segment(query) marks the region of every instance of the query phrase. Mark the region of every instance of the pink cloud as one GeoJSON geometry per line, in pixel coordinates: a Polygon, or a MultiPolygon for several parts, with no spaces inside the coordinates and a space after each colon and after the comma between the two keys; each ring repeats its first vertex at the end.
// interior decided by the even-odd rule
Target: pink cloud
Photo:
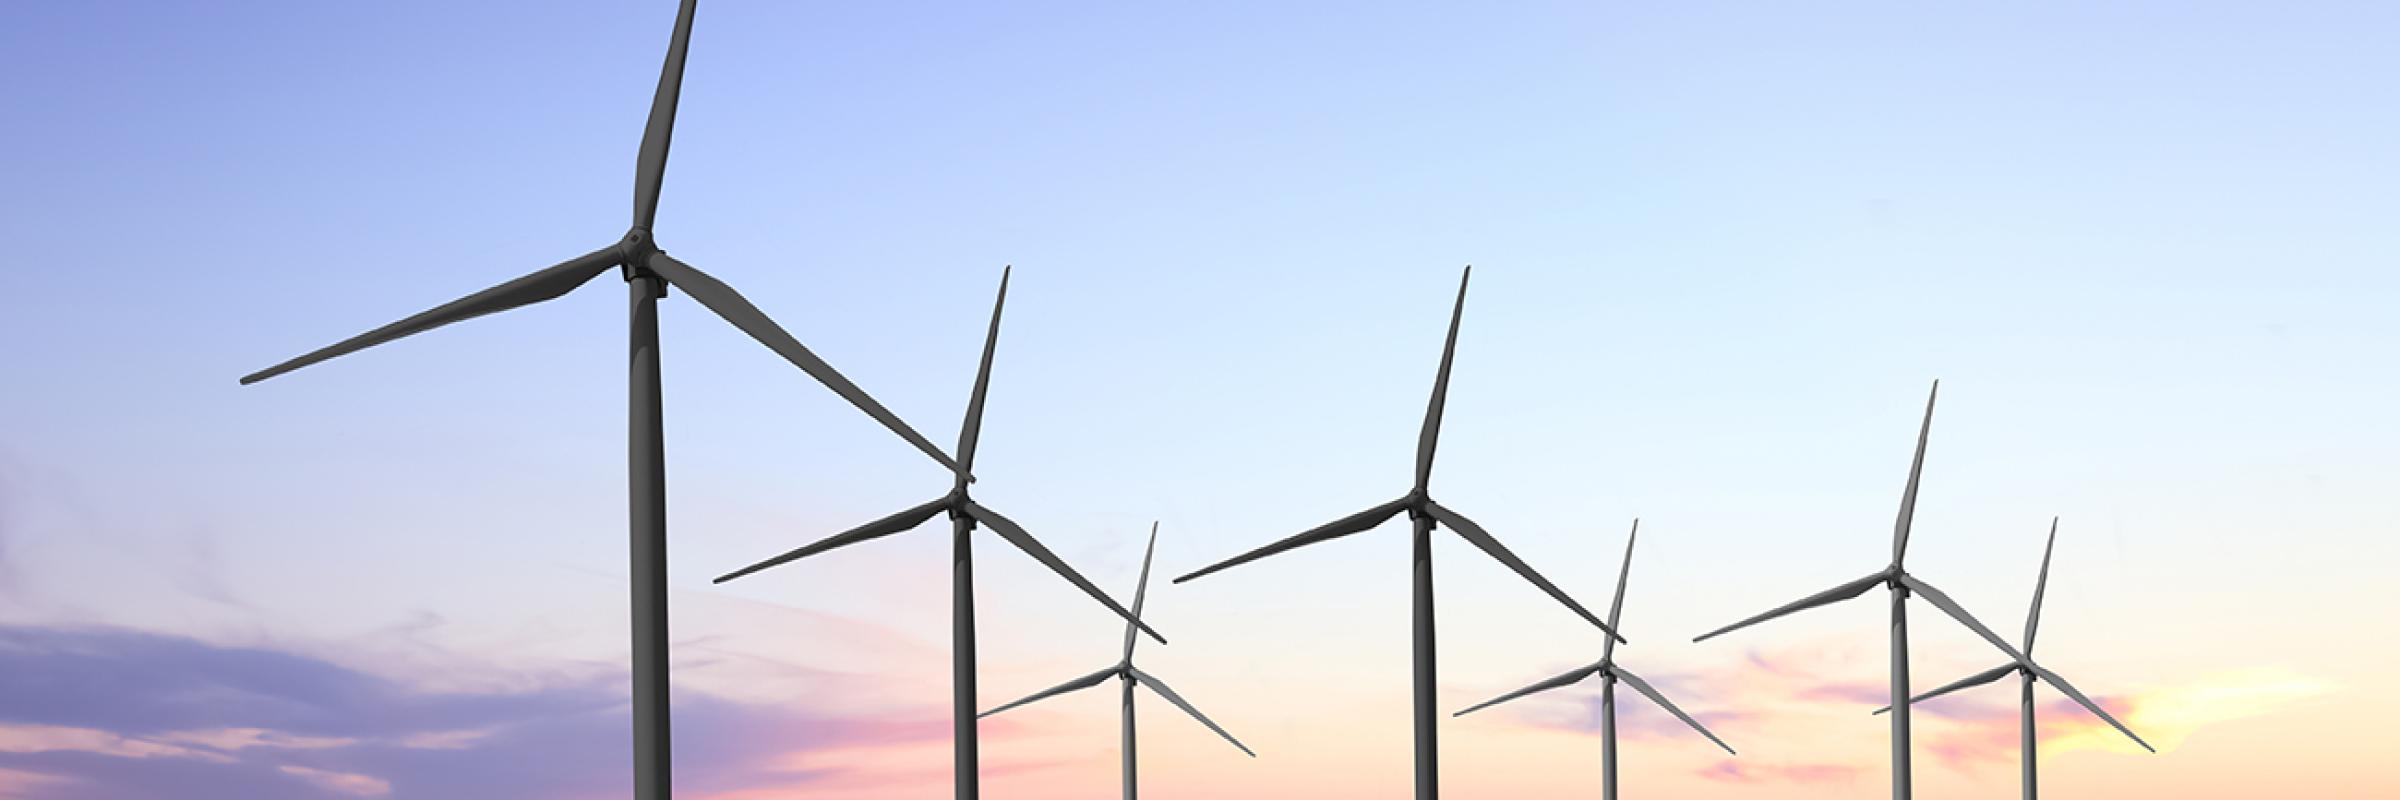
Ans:
{"type": "Polygon", "coordinates": [[[1703,779],[1724,783],[1757,784],[1801,784],[1818,785],[1854,782],[1865,768],[1851,765],[1831,764],[1763,764],[1728,760],[1715,763],[1696,772],[1703,779]]]}
{"type": "Polygon", "coordinates": [[[285,765],[278,768],[280,772],[299,778],[335,793],[360,797],[381,797],[391,794],[391,784],[387,781],[365,775],[295,766],[285,765]]]}

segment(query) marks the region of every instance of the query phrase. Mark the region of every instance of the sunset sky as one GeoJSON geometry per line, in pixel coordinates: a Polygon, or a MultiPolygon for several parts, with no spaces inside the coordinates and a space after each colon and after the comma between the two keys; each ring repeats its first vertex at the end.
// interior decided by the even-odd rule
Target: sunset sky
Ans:
{"type": "MultiPolygon", "coordinates": [[[[1887,780],[1882,602],[1862,599],[1695,645],[1694,635],[1882,567],[1926,385],[1943,380],[1909,565],[2009,636],[2022,626],[2051,517],[2061,520],[2038,654],[2160,748],[2149,755],[2043,689],[2043,788],[2048,798],[2400,797],[2391,763],[2400,515],[2400,226],[2400,6],[2384,3],[2026,3],[1976,10],[1897,3],[807,3],[710,0],[701,7],[657,232],[664,248],[728,281],[932,440],[953,442],[1002,265],[1015,265],[975,489],[1108,591],[1130,599],[1150,523],[1162,532],[1147,618],[1172,641],[1136,657],[1260,753],[1252,760],[1151,697],[1140,706],[1143,791],[1149,798],[1395,798],[1410,787],[1406,522],[1175,586],[1165,580],[1403,493],[1459,269],[1475,265],[1433,489],[1589,607],[1605,608],[1630,520],[1642,518],[1618,655],[1741,751],[1730,758],[1636,698],[1622,720],[1625,796],[1717,800],[1881,797],[1887,780]]],[[[628,787],[623,288],[609,275],[560,301],[458,325],[247,388],[237,376],[616,239],[673,5],[669,0],[15,4],[0,27],[0,214],[10,249],[0,425],[0,799],[600,800],[628,787]]],[[[950,781],[947,534],[939,524],[716,587],[713,576],[941,494],[944,470],[678,293],[663,303],[677,794],[700,800],[947,798],[950,781]]],[[[1597,798],[1596,682],[1453,720],[1449,712],[1599,657],[1597,630],[1447,533],[1436,541],[1443,788],[1458,798],[1597,798]]],[[[988,534],[978,541],[981,701],[988,708],[1113,662],[1121,629],[1101,607],[988,534]]],[[[981,725],[987,798],[1112,798],[1119,788],[1113,688],[1018,709],[981,725]]],[[[2013,797],[2017,751],[2013,682],[1924,706],[1915,742],[1921,797],[2013,797]]],[[[1992,649],[1920,603],[1912,613],[1916,683],[1925,688],[2001,663],[1992,649]]]]}

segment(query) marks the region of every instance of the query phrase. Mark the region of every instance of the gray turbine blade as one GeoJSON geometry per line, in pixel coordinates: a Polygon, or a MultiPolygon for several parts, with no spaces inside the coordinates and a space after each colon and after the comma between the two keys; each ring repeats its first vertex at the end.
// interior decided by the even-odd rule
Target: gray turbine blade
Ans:
{"type": "Polygon", "coordinates": [[[1502,695],[1454,713],[1454,717],[1460,716],[1529,695],[1574,684],[1603,669],[1607,665],[1607,661],[1599,661],[1552,677],[1502,695]]]}
{"type": "Polygon", "coordinates": [[[2024,655],[1969,613],[1955,601],[1936,588],[1912,575],[1902,575],[1901,580],[1911,591],[1922,597],[1993,645],[2003,653],[2020,662],[2029,661],[2024,655]]]}
{"type": "MultiPolygon", "coordinates": [[[[1610,630],[1617,630],[1620,621],[1622,606],[1629,581],[1630,565],[1638,533],[1639,519],[1633,521],[1615,593],[1607,623],[1610,630]]],[[[1612,638],[1605,642],[1604,651],[1604,661],[1612,654],[1617,640],[1612,638]]]]}
{"type": "Polygon", "coordinates": [[[1120,672],[1120,668],[1113,666],[1078,678],[977,715],[979,719],[1047,698],[1095,686],[1120,672]]]}
{"type": "Polygon", "coordinates": [[[1173,583],[1183,583],[1221,570],[1304,546],[1364,531],[1375,527],[1405,509],[1412,500],[1402,498],[1336,520],[1175,579],[1173,583]]]}
{"type": "Polygon", "coordinates": [[[1473,521],[1434,502],[1427,501],[1426,510],[1438,521],[1579,615],[1619,641],[1623,641],[1612,626],[1604,622],[1529,566],[1473,521]]]}
{"type": "Polygon", "coordinates": [[[2157,753],[2155,749],[2093,701],[2087,697],[2058,674],[2038,665],[2027,664],[2037,677],[2051,685],[2150,752],[2157,753]]]}
{"type": "Polygon", "coordinates": [[[1917,500],[1921,474],[1935,401],[1938,394],[1939,381],[1935,380],[1929,393],[1926,409],[1899,512],[1895,524],[1893,548],[1893,564],[1900,564],[1904,556],[1917,500]]]}
{"type": "Polygon", "coordinates": [[[1208,718],[1161,681],[1137,668],[1128,667],[1128,671],[1136,681],[1149,688],[1171,703],[1184,711],[1248,755],[1256,758],[1256,754],[1221,727],[1208,718]]]}
{"type": "Polygon", "coordinates": [[[957,458],[961,471],[971,473],[979,437],[989,380],[1011,267],[1005,267],[998,292],[970,401],[961,430],[957,451],[957,458]]]}
{"type": "MultiPolygon", "coordinates": [[[[1909,702],[1913,704],[1961,690],[1991,683],[2012,674],[2019,668],[2018,664],[2012,663],[2003,665],[1984,672],[1975,674],[1938,688],[1912,697],[1909,702]]],[[[1889,705],[1877,709],[1871,713],[1879,715],[1890,711],[1889,705]]]]}
{"type": "Polygon", "coordinates": [[[2047,578],[2055,545],[2058,518],[2054,517],[2045,549],[2045,553],[2037,581],[2037,588],[2032,599],[2023,634],[2022,647],[2027,659],[2032,656],[2046,588],[2047,578]]]}
{"type": "Polygon", "coordinates": [[[786,563],[838,548],[898,533],[914,528],[953,503],[953,497],[946,496],[896,513],[716,578],[713,582],[719,584],[786,563]]]}
{"type": "Polygon", "coordinates": [[[1609,670],[1638,692],[1669,712],[1730,754],[1736,754],[1732,748],[1687,714],[1673,704],[1641,678],[1619,666],[1612,665],[1609,670]]]}
{"type": "Polygon", "coordinates": [[[729,286],[696,268],[662,253],[649,257],[647,266],[734,326],[785,358],[947,468],[959,470],[957,463],[795,339],[787,332],[729,286]]]}
{"type": "Polygon", "coordinates": [[[1446,398],[1468,279],[1471,275],[1471,265],[1462,274],[1461,284],[1448,331],[1434,387],[1421,430],[1416,463],[1416,491],[1423,492],[1427,488],[1446,398]]]}
{"type": "Polygon", "coordinates": [[[1846,583],[1694,638],[1696,643],[1742,628],[1800,611],[1827,605],[1856,597],[1888,579],[1888,573],[1880,572],[1846,583]]]}
{"type": "Polygon", "coordinates": [[[1069,566],[1012,520],[971,500],[964,503],[964,509],[969,515],[990,528],[996,533],[1079,588],[1111,610],[1163,644],[1167,641],[1159,634],[1069,566]]]}
{"type": "MultiPolygon", "coordinates": [[[[1141,616],[1146,598],[1147,583],[1155,550],[1158,523],[1154,521],[1138,583],[1137,590],[1131,610],[1133,619],[1138,620],[1141,616]]],[[[1124,633],[1122,660],[1129,665],[1137,638],[1133,621],[1129,620],[1124,633]]]]}
{"type": "Polygon", "coordinates": [[[666,164],[685,65],[696,0],[682,0],[646,126],[637,161],[633,227],[647,229],[653,224],[666,164]]]}
{"type": "Polygon", "coordinates": [[[326,360],[456,322],[553,299],[571,291],[619,262],[619,251],[612,245],[481,291],[240,378],[240,384],[247,385],[326,360]]]}

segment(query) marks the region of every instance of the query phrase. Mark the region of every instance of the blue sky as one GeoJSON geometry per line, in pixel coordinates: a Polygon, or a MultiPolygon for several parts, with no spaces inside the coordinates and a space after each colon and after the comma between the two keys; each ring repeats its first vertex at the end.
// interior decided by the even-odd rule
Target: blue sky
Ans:
{"type": "MultiPolygon", "coordinates": [[[[1875,567],[1926,383],[1945,379],[1916,551],[1920,567],[2003,630],[2017,624],[2049,516],[2064,516],[2051,645],[2097,681],[2147,691],[2208,684],[2204,663],[2285,670],[2389,709],[2395,695],[2359,684],[2400,658],[2347,638],[2388,604],[2400,385],[2390,372],[2400,178],[2391,7],[2379,4],[2019,4],[1992,10],[1877,4],[1616,6],[1596,4],[831,5],[716,1],[702,7],[658,228],[665,248],[729,281],[936,442],[954,439],[993,285],[1015,264],[977,489],[1112,592],[1129,592],[1147,523],[1163,519],[1160,571],[1172,575],[1400,493],[1459,267],[1476,264],[1435,490],[1591,605],[1605,597],[1626,520],[1647,519],[1628,617],[1635,654],[1698,676],[1743,651],[1682,644],[1696,632],[1875,567]]],[[[0,40],[13,80],[0,87],[0,215],[15,253],[0,445],[0,619],[43,641],[97,630],[302,656],[425,692],[572,691],[606,684],[623,655],[623,294],[608,278],[555,303],[454,327],[248,388],[237,375],[615,239],[672,4],[668,2],[42,4],[19,10],[0,40]]],[[[697,656],[678,684],[743,709],[820,710],[825,689],[774,664],[889,678],[843,714],[940,707],[944,536],[926,533],[718,589],[712,575],[940,493],[945,475],[825,391],[678,296],[663,311],[677,637],[697,656]]],[[[1162,676],[1219,699],[1256,685],[1276,703],[1218,700],[1303,763],[1389,771],[1407,751],[1304,755],[1357,708],[1403,720],[1405,548],[1395,527],[1155,595],[1162,676]],[[1373,676],[1305,703],[1311,670],[1373,658],[1373,676]]],[[[1467,548],[1442,545],[1446,681],[1485,695],[1582,656],[1590,634],[1467,548]]],[[[985,695],[1056,682],[1112,645],[1105,615],[993,541],[983,579],[985,695]]],[[[1754,639],[1767,652],[1873,632],[1865,608],[1754,639]]],[[[1976,662],[1969,640],[1928,632],[1928,657],[1976,662]]],[[[899,775],[946,765],[938,748],[877,767],[899,775]]],[[[2363,718],[2321,708],[2287,719],[2361,727],[2363,718]]],[[[1228,772],[1195,738],[1198,774],[1228,772]]],[[[2005,785],[2007,768],[1955,780],[2005,785]]]]}

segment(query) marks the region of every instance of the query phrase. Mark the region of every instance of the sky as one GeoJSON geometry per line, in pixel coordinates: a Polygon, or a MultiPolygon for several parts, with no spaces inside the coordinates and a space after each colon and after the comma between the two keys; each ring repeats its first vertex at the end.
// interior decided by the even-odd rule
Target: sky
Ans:
{"type": "MultiPolygon", "coordinates": [[[[2042,786],[2049,797],[2396,797],[2382,744],[2400,707],[2394,577],[2400,276],[2400,54],[2387,45],[2400,10],[2383,3],[1652,4],[1598,3],[827,4],[710,1],[700,10],[657,230],[662,247],[729,282],[929,438],[953,442],[1001,268],[1014,265],[975,489],[1116,597],[1131,597],[1151,522],[1161,531],[1146,618],[1172,641],[1136,658],[1259,753],[1250,759],[1151,697],[1139,706],[1143,792],[1155,798],[1391,798],[1409,790],[1408,549],[1403,522],[1175,586],[1172,577],[1403,493],[1459,270],[1474,264],[1433,490],[1589,607],[1607,603],[1631,520],[1641,518],[1618,656],[1740,751],[1729,758],[1637,698],[1624,703],[1627,796],[1806,799],[1879,795],[1887,782],[1882,603],[1864,599],[1695,644],[1697,634],[1880,568],[1927,385],[1943,381],[1908,564],[2005,635],[2022,626],[2051,518],[2060,519],[2038,654],[2159,748],[2145,754],[2046,688],[2040,696],[2042,786]]],[[[0,216],[11,251],[0,435],[0,798],[607,798],[629,784],[622,291],[607,276],[560,300],[443,329],[246,388],[237,376],[617,239],[673,4],[662,0],[154,3],[22,4],[0,30],[0,216]]],[[[950,783],[947,540],[937,524],[718,587],[711,577],[945,492],[944,470],[678,293],[662,302],[677,792],[705,800],[943,798],[950,783]]],[[[1434,544],[1442,705],[1452,711],[1599,657],[1596,629],[1446,533],[1434,544]]],[[[987,708],[1112,663],[1121,630],[1109,613],[994,537],[978,538],[979,699],[987,708]]],[[[1595,684],[1441,722],[1442,786],[1457,797],[1596,797],[1595,684]]],[[[1116,700],[1093,690],[985,720],[981,774],[991,797],[1108,798],[1117,791],[1116,700]]],[[[1994,685],[1923,706],[1914,747],[1926,796],[2006,796],[2017,784],[2014,697],[1994,685]]],[[[1989,646],[1916,604],[1911,669],[1926,687],[2000,663],[1989,646]]]]}

